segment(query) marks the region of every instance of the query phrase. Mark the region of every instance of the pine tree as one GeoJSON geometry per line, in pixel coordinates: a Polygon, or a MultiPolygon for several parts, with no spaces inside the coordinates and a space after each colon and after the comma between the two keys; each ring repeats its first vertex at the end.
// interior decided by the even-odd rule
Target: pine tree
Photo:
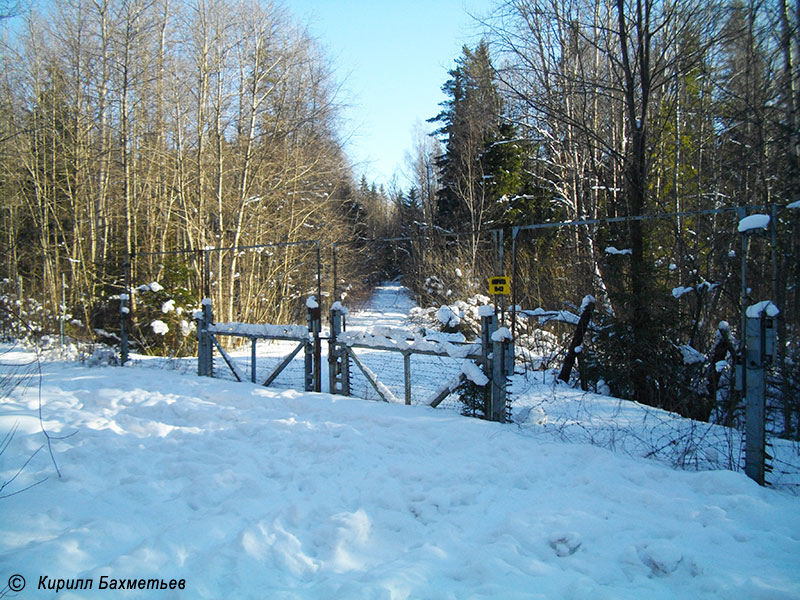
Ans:
{"type": "Polygon", "coordinates": [[[488,147],[498,139],[502,118],[503,103],[494,79],[494,71],[491,63],[487,43],[481,42],[474,51],[464,46],[455,68],[449,72],[450,78],[441,88],[449,98],[441,105],[443,109],[431,122],[441,123],[441,127],[433,133],[442,137],[444,152],[438,160],[442,188],[438,195],[438,207],[437,224],[443,227],[464,229],[463,223],[469,223],[473,231],[481,228],[488,219],[492,208],[486,182],[492,180],[492,173],[488,172],[485,159],[488,147]]]}

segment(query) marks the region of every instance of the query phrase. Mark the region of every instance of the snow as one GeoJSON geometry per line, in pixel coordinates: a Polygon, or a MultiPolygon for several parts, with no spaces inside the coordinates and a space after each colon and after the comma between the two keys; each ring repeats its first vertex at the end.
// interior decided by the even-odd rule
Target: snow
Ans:
{"type": "Polygon", "coordinates": [[[175,302],[174,298],[164,302],[161,307],[161,312],[166,314],[170,312],[175,310],[175,302]]]}
{"type": "Polygon", "coordinates": [[[510,330],[506,327],[500,327],[495,331],[493,332],[491,337],[492,341],[497,342],[511,341],[513,338],[510,330]]]}
{"type": "Polygon", "coordinates": [[[306,303],[306,307],[309,309],[314,309],[319,308],[319,305],[315,298],[316,297],[312,295],[307,298],[306,303]]]}
{"type": "Polygon", "coordinates": [[[688,344],[679,346],[678,348],[682,355],[684,364],[689,365],[700,364],[704,363],[706,359],[705,355],[695,349],[688,344]]]}
{"type": "Polygon", "coordinates": [[[786,206],[787,209],[800,209],[800,201],[796,201],[791,203],[786,206]]]}
{"type": "Polygon", "coordinates": [[[248,337],[267,337],[278,338],[303,339],[309,337],[309,329],[305,326],[293,325],[256,324],[232,322],[230,323],[219,323],[209,326],[208,331],[212,333],[234,335],[248,337]]]}
{"type": "Polygon", "coordinates": [[[561,322],[573,325],[577,325],[580,320],[579,316],[569,311],[560,310],[558,311],[546,311],[540,308],[538,308],[531,311],[521,311],[519,314],[526,317],[536,317],[542,325],[552,321],[561,322]]]}
{"type": "Polygon", "coordinates": [[[390,282],[376,287],[373,299],[368,306],[359,310],[357,320],[348,320],[348,327],[352,330],[366,330],[379,325],[391,324],[397,327],[409,326],[408,314],[415,305],[407,289],[398,282],[390,282]]]}
{"type": "Polygon", "coordinates": [[[461,332],[450,333],[433,330],[426,328],[423,331],[425,340],[436,342],[463,343],[467,342],[466,336],[461,332]]]}
{"type": "Polygon", "coordinates": [[[586,295],[583,299],[581,304],[580,311],[581,313],[585,312],[585,311],[590,304],[596,304],[596,300],[594,296],[590,295],[586,295]]]}
{"type": "Polygon", "coordinates": [[[483,372],[480,367],[470,360],[464,361],[462,371],[465,376],[474,383],[479,386],[484,386],[490,381],[483,372]]]}
{"type": "Polygon", "coordinates": [[[678,286],[678,287],[673,288],[672,292],[672,296],[677,299],[690,292],[694,291],[693,287],[678,286]]]}
{"type": "MultiPolygon", "coordinates": [[[[399,598],[496,598],[703,599],[800,598],[800,498],[783,488],[761,488],[741,473],[719,468],[731,456],[738,461],[736,433],[629,402],[552,385],[552,373],[512,377],[513,425],[503,425],[460,416],[457,411],[377,402],[198,377],[136,361],[124,368],[48,360],[41,365],[42,423],[53,439],[53,454],[64,477],[59,478],[46,450],[37,453],[2,495],[22,491],[0,500],[0,561],[4,575],[21,573],[33,590],[41,576],[93,579],[95,591],[101,577],[185,579],[185,589],[166,592],[164,598],[399,598]],[[673,462],[696,470],[673,469],[673,462]]],[[[20,424],[0,461],[0,482],[7,481],[44,440],[39,419],[39,385],[18,385],[0,405],[0,435],[20,424]]],[[[383,286],[366,309],[353,312],[352,329],[363,332],[382,326],[397,339],[411,304],[401,286],[383,286]]],[[[32,354],[13,348],[0,359],[0,378],[15,364],[26,365],[29,378],[38,377],[32,354]]],[[[776,439],[770,453],[795,469],[798,458],[792,445],[776,439]]],[[[414,382],[438,372],[421,357],[414,357],[414,382]]],[[[100,591],[77,594],[63,590],[57,596],[69,599],[103,597],[100,591]]],[[[432,381],[434,388],[453,389],[457,376],[432,381]]],[[[358,353],[365,363],[375,355],[400,354],[368,349],[358,353]]],[[[481,370],[471,361],[454,361],[464,371],[481,370]]]]}
{"type": "Polygon", "coordinates": [[[195,323],[191,321],[191,323],[187,321],[182,319],[180,323],[181,334],[185,337],[189,335],[193,331],[196,329],[195,323]]]}
{"type": "Polygon", "coordinates": [[[777,306],[769,300],[762,301],[750,306],[746,310],[746,316],[749,318],[760,318],[765,312],[768,317],[776,317],[780,312],[777,306]]]}
{"type": "Polygon", "coordinates": [[[434,352],[447,355],[452,358],[465,358],[471,355],[480,355],[480,346],[479,342],[465,343],[463,334],[444,334],[435,331],[430,337],[408,332],[403,335],[396,333],[392,335],[383,335],[387,331],[375,328],[371,331],[362,331],[355,329],[339,333],[336,340],[349,346],[359,346],[379,350],[396,350],[401,351],[412,350],[434,352]]]}
{"type": "Polygon", "coordinates": [[[605,248],[605,253],[611,255],[632,255],[632,249],[624,249],[620,250],[613,246],[609,246],[605,248]]]}
{"type": "Polygon", "coordinates": [[[164,322],[160,320],[154,320],[150,325],[154,333],[158,335],[164,335],[168,333],[169,329],[168,325],[164,322]]]}
{"type": "Polygon", "coordinates": [[[756,230],[766,230],[770,222],[770,216],[762,214],[753,214],[741,219],[738,225],[738,232],[743,233],[756,230]]]}
{"type": "Polygon", "coordinates": [[[345,315],[347,315],[349,311],[348,310],[340,301],[335,301],[331,306],[331,311],[338,311],[345,315]]]}
{"type": "MultiPolygon", "coordinates": [[[[42,397],[46,427],[57,438],[53,452],[64,475],[60,480],[44,452],[35,456],[16,486],[48,477],[40,486],[4,499],[0,520],[0,556],[6,573],[21,573],[33,587],[41,576],[91,578],[96,590],[101,576],[185,579],[185,590],[168,594],[176,598],[665,598],[798,598],[799,498],[757,486],[739,472],[682,472],[649,460],[621,455],[591,445],[554,442],[545,425],[508,426],[462,417],[451,412],[260,387],[148,368],[86,367],[76,363],[44,363],[42,397]]],[[[21,424],[4,459],[41,443],[34,385],[14,392],[1,425],[21,424]]],[[[61,590],[64,598],[93,597],[94,591],[83,596],[61,590]]]]}
{"type": "Polygon", "coordinates": [[[493,316],[495,313],[494,305],[487,304],[486,305],[482,305],[478,307],[478,313],[480,317],[486,317],[493,316]]]}
{"type": "Polygon", "coordinates": [[[437,310],[437,318],[441,324],[447,327],[456,327],[460,323],[461,319],[457,313],[451,306],[443,305],[437,310]]]}

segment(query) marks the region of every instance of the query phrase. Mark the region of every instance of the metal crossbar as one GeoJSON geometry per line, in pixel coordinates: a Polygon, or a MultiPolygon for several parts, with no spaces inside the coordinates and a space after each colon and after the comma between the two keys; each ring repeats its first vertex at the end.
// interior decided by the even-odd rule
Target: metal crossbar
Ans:
{"type": "Polygon", "coordinates": [[[477,385],[484,387],[486,398],[486,415],[489,419],[502,422],[506,420],[507,398],[506,392],[508,377],[513,371],[513,348],[507,336],[493,336],[498,327],[495,314],[482,316],[482,334],[480,343],[419,340],[413,336],[389,337],[367,335],[367,342],[360,339],[364,334],[349,335],[344,332],[344,316],[341,310],[334,308],[331,312],[331,333],[329,341],[329,377],[331,393],[351,394],[351,387],[349,361],[353,362],[382,401],[395,403],[399,400],[381,380],[393,369],[381,369],[381,377],[368,367],[357,353],[356,348],[377,353],[386,352],[402,355],[404,401],[406,405],[412,404],[411,359],[414,354],[458,361],[459,373],[453,373],[449,382],[438,390],[424,403],[432,407],[437,407],[463,383],[468,377],[474,381],[484,380],[477,385]],[[476,361],[472,364],[464,364],[464,361],[476,361]]]}
{"type": "Polygon", "coordinates": [[[297,346],[284,358],[269,375],[262,385],[269,386],[285,370],[300,351],[305,349],[305,391],[320,391],[319,322],[319,308],[309,309],[309,327],[299,326],[277,326],[284,332],[276,331],[276,326],[266,326],[226,323],[213,323],[213,315],[210,303],[203,303],[203,311],[198,320],[197,334],[198,338],[198,374],[202,376],[213,376],[213,346],[217,349],[238,382],[244,380],[233,360],[217,340],[217,336],[221,335],[251,339],[251,382],[255,383],[257,370],[256,353],[257,340],[284,341],[299,342],[297,346]]]}

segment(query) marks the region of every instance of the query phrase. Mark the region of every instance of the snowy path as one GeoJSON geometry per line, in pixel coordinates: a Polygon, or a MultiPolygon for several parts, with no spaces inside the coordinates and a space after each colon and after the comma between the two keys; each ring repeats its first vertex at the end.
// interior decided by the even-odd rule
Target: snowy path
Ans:
{"type": "Polygon", "coordinates": [[[408,316],[411,309],[417,306],[411,297],[410,292],[398,282],[386,282],[376,287],[371,298],[366,306],[352,311],[347,320],[348,328],[358,331],[363,331],[378,326],[401,328],[409,326],[408,316]]]}
{"type": "MultiPolygon", "coordinates": [[[[375,288],[372,296],[365,306],[353,310],[347,317],[347,331],[370,331],[377,327],[410,330],[415,328],[408,318],[411,310],[417,306],[411,296],[410,291],[397,281],[383,283],[375,288]]],[[[411,361],[411,395],[413,404],[428,404],[443,385],[454,381],[461,372],[463,360],[444,357],[414,355],[411,361]]],[[[398,402],[404,402],[405,384],[403,357],[400,353],[360,348],[357,352],[360,360],[378,377],[398,402]]],[[[357,367],[351,367],[352,395],[361,399],[378,400],[378,395],[357,367]]],[[[442,409],[450,408],[460,412],[461,405],[451,397],[440,405],[442,409]]]]}
{"type": "MultiPolygon", "coordinates": [[[[42,391],[47,426],[53,435],[75,435],[56,442],[54,452],[65,477],[58,479],[45,453],[39,453],[8,492],[47,476],[43,484],[0,501],[0,586],[16,572],[29,582],[23,598],[112,598],[98,587],[102,577],[185,579],[185,590],[114,592],[125,598],[360,599],[492,599],[579,598],[591,599],[800,598],[800,499],[756,486],[743,475],[725,471],[693,473],[672,470],[652,461],[624,457],[587,445],[555,443],[514,427],[484,422],[428,408],[396,406],[320,394],[307,394],[142,368],[85,367],[78,364],[46,363],[42,391]],[[93,590],[58,593],[35,589],[43,575],[49,582],[79,578],[93,581],[93,590]]],[[[23,428],[4,453],[0,477],[6,479],[43,440],[36,428],[23,428]]],[[[34,385],[18,389],[2,406],[5,426],[9,419],[35,419],[39,399],[34,385]]]]}

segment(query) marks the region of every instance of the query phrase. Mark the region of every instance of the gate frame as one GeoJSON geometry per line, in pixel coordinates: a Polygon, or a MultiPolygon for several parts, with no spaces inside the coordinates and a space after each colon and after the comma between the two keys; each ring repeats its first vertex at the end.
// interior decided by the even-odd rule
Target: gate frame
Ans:
{"type": "MultiPolygon", "coordinates": [[[[404,361],[404,403],[411,406],[411,358],[413,354],[454,358],[444,351],[403,348],[381,347],[340,339],[345,330],[347,310],[337,301],[331,306],[330,313],[331,330],[329,340],[329,377],[331,393],[351,396],[350,358],[359,369],[383,402],[391,402],[376,375],[363,365],[353,349],[367,349],[402,353],[404,361]]],[[[514,347],[509,329],[499,331],[497,314],[493,313],[481,317],[481,342],[450,343],[456,345],[471,347],[462,360],[473,360],[482,370],[488,381],[485,385],[486,418],[491,421],[506,422],[508,418],[507,409],[507,397],[508,377],[513,374],[514,362],[514,347]]],[[[456,381],[442,388],[430,401],[428,405],[435,408],[461,384],[467,376],[462,372],[456,381]]]]}
{"type": "Polygon", "coordinates": [[[202,309],[197,316],[198,360],[198,376],[213,377],[213,351],[215,346],[236,379],[241,382],[243,377],[238,372],[232,360],[216,339],[218,335],[247,338],[251,340],[251,372],[250,381],[256,384],[256,344],[259,339],[299,342],[298,346],[279,363],[262,385],[266,387],[270,385],[302,349],[305,353],[304,368],[304,385],[305,391],[321,392],[321,370],[320,349],[321,313],[319,307],[306,304],[308,312],[308,327],[304,327],[306,333],[295,335],[288,334],[284,335],[261,332],[248,332],[226,331],[227,324],[214,323],[212,305],[210,298],[205,298],[202,302],[202,309]]]}

